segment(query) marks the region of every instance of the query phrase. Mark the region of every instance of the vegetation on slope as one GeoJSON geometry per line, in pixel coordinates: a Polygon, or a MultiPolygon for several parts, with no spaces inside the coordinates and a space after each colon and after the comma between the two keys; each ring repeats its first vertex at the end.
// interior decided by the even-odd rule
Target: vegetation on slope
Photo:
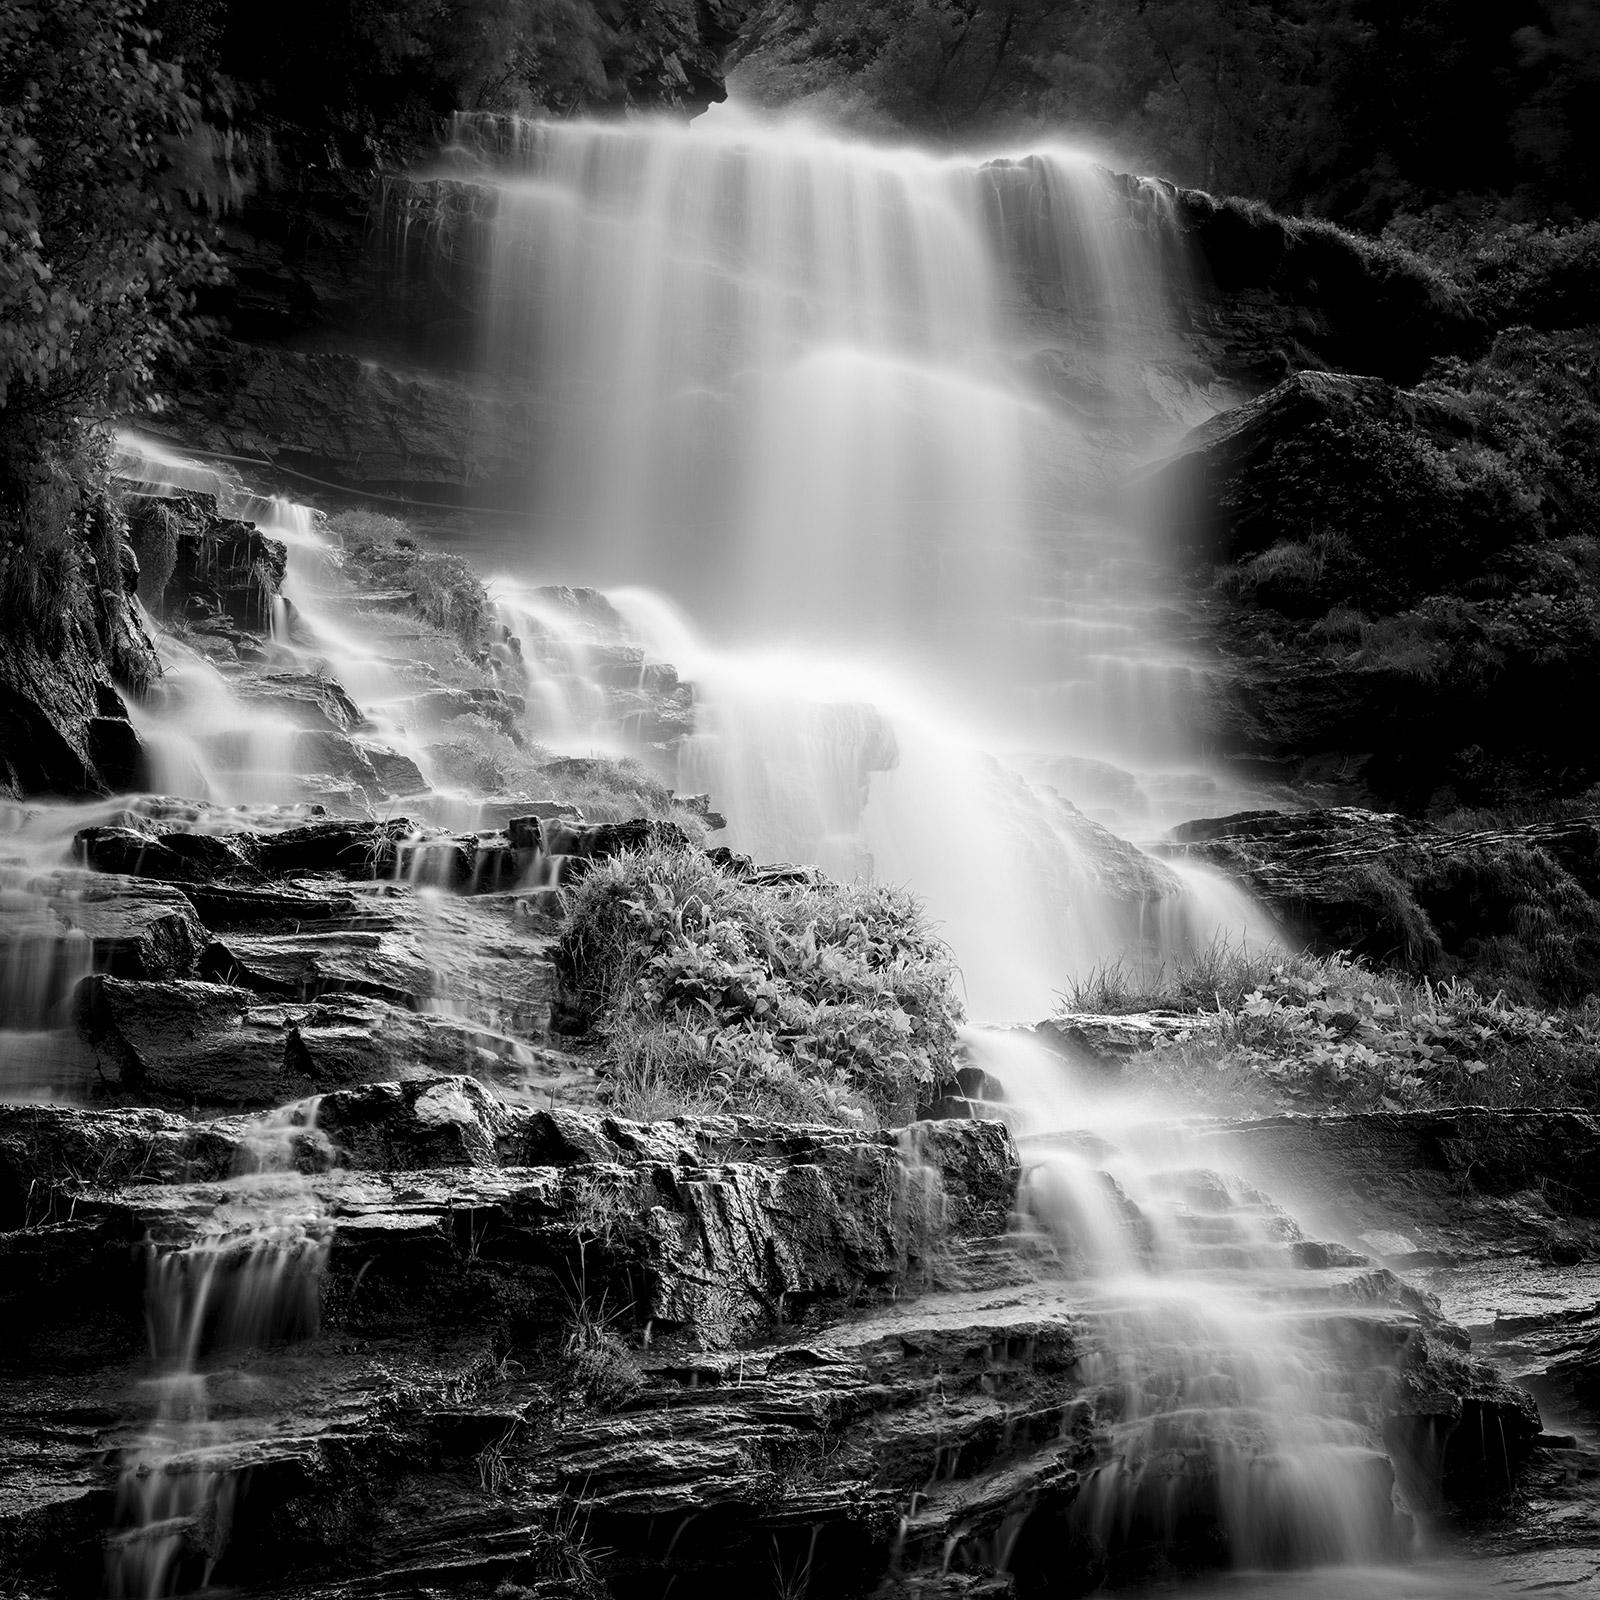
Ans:
{"type": "Polygon", "coordinates": [[[177,70],[152,58],[132,0],[87,0],[71,6],[20,4],[0,8],[0,237],[8,242],[0,258],[0,619],[11,638],[35,638],[57,651],[90,589],[116,583],[115,539],[104,532],[115,511],[106,503],[106,452],[96,424],[149,402],[157,362],[183,348],[194,289],[215,274],[215,257],[178,211],[178,186],[196,181],[189,159],[199,113],[177,70]]]}
{"type": "Polygon", "coordinates": [[[1600,474],[1593,443],[1600,435],[1600,223],[1572,229],[1514,230],[1483,237],[1465,254],[1435,256],[1492,332],[1481,351],[1437,359],[1413,390],[1331,389],[1319,415],[1285,414],[1279,432],[1235,469],[1216,503],[1227,529],[1210,584],[1234,652],[1257,658],[1253,676],[1283,683],[1296,670],[1346,682],[1346,707],[1373,706],[1351,733],[1380,757],[1367,776],[1381,800],[1418,809],[1578,795],[1600,780],[1600,757],[1571,708],[1600,692],[1600,474]]]}
{"type": "Polygon", "coordinates": [[[1149,1089],[1208,1113],[1258,1114],[1281,1110],[1401,1110],[1463,1104],[1600,1108],[1600,1006],[1593,997],[1574,1007],[1525,1006],[1459,978],[1437,982],[1374,969],[1345,955],[1318,956],[1256,950],[1221,943],[1153,975],[1115,966],[1101,969],[1061,997],[1065,1013],[1122,1014],[1159,1009],[1188,1013],[1194,1025],[1131,1060],[1124,1075],[1128,1087],[1149,1089]]]}
{"type": "Polygon", "coordinates": [[[814,874],[752,872],[736,858],[716,861],[698,850],[657,845],[597,864],[577,889],[560,951],[567,985],[598,1022],[613,1105],[636,1118],[736,1111],[816,1121],[889,1123],[907,1120],[948,1080],[961,1012],[950,954],[929,930],[920,905],[904,891],[876,884],[838,885],[814,874]]]}

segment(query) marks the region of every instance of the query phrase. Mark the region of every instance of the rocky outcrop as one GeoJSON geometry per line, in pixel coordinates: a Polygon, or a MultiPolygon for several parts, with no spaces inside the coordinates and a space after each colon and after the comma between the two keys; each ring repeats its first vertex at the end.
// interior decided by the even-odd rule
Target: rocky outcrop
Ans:
{"type": "Polygon", "coordinates": [[[132,542],[140,562],[139,597],[155,615],[182,622],[201,631],[227,626],[262,634],[270,629],[272,604],[285,577],[287,550],[282,542],[264,535],[254,523],[219,515],[215,495],[190,491],[169,496],[131,496],[128,515],[132,542]]]}
{"type": "Polygon", "coordinates": [[[145,774],[145,752],[129,719],[125,696],[139,696],[161,671],[156,651],[133,602],[141,570],[115,508],[102,496],[82,514],[90,532],[76,528],[61,535],[71,551],[74,568],[67,587],[54,602],[56,613],[41,621],[18,614],[0,616],[0,795],[93,795],[139,786],[145,774]]]}
{"type": "Polygon", "coordinates": [[[1201,1150],[1221,1146],[1230,1160],[1293,1208],[1304,1208],[1323,1225],[1403,1270],[1511,1256],[1570,1262],[1600,1255],[1600,1121],[1588,1114],[1557,1110],[1494,1110],[1466,1107],[1426,1112],[1290,1115],[1218,1126],[1201,1134],[1201,1150]]]}
{"type": "Polygon", "coordinates": [[[342,351],[306,352],[215,339],[190,368],[173,409],[156,422],[155,431],[181,446],[248,458],[310,484],[439,498],[446,490],[452,503],[515,504],[528,493],[528,441],[536,422],[534,392],[468,384],[443,372],[410,365],[403,354],[387,367],[342,351]]]}
{"type": "Polygon", "coordinates": [[[1168,854],[1207,863],[1239,879],[1283,921],[1326,951],[1346,950],[1423,973],[1462,973],[1530,998],[1575,999],[1600,984],[1600,819],[1582,818],[1489,831],[1448,832],[1414,818],[1347,808],[1299,812],[1255,812],[1179,825],[1163,848],[1168,854]],[[1530,916],[1544,929],[1536,950],[1524,938],[1530,916]]]}
{"type": "MultiPolygon", "coordinates": [[[[212,1468],[237,1484],[223,1538],[200,1515],[176,1527],[179,1570],[210,1555],[216,1582],[290,1585],[307,1594],[484,1594],[507,1584],[554,1597],[575,1572],[623,1594],[644,1583],[734,1593],[802,1567],[814,1589],[842,1596],[1064,1592],[1215,1559],[1215,1462],[1176,1425],[1160,1485],[1190,1508],[1163,1549],[1101,1533],[1073,1510],[1125,1418],[1111,1353],[1128,1358],[1128,1307],[1039,1270],[1028,1240],[1010,1228],[1019,1154],[999,1123],[920,1123],[896,1137],[720,1117],[651,1125],[501,1104],[470,1079],[438,1078],[337,1091],[284,1117],[193,1122],[160,1112],[0,1107],[0,1257],[0,1302],[10,1333],[0,1365],[0,1428],[13,1468],[0,1488],[0,1558],[43,1596],[77,1592],[100,1567],[103,1529],[114,1521],[114,1447],[136,1414],[143,1331],[137,1239],[158,1262],[212,1246],[219,1206],[248,1240],[252,1203],[285,1206],[326,1238],[321,1329],[234,1356],[260,1414],[211,1453],[212,1468]],[[43,1438],[30,1422],[40,1395],[71,1391],[76,1400],[43,1438]],[[248,1178],[267,1130],[284,1153],[277,1178],[248,1178]]],[[[1429,1303],[1349,1252],[1305,1252],[1280,1316],[1284,1331],[1313,1325],[1342,1351],[1340,1391],[1325,1402],[1375,1419],[1448,1494],[1471,1479],[1470,1444],[1502,1471],[1528,1450],[1527,1405],[1467,1358],[1429,1303]]],[[[1225,1185],[1196,1172],[1183,1190],[1200,1226],[1229,1203],[1225,1185]]],[[[1388,1505],[1390,1472],[1371,1449],[1373,1502],[1388,1505]]]]}

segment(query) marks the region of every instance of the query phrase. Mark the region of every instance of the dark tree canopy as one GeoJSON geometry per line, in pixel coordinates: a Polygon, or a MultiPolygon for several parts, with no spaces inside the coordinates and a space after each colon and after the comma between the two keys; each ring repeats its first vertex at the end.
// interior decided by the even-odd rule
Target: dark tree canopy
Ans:
{"type": "Polygon", "coordinates": [[[1491,193],[1534,211],[1592,214],[1600,205],[1600,181],[1589,158],[1600,132],[1600,14],[1588,0],[1512,0],[1495,7],[1469,7],[1447,0],[861,0],[772,0],[746,30],[738,84],[767,104],[808,103],[858,125],[952,139],[1062,131],[1097,142],[1122,160],[1186,183],[1380,227],[1392,213],[1491,193]]]}

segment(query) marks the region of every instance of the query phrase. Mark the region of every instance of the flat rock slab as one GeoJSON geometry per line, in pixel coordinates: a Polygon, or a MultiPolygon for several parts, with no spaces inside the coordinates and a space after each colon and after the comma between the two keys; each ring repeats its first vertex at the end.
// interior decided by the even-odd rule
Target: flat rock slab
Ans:
{"type": "Polygon", "coordinates": [[[445,1017],[412,1012],[366,994],[330,995],[320,1000],[272,1002],[250,990],[230,985],[189,980],[146,983],[96,976],[81,984],[74,1001],[78,1029],[93,1050],[104,1093],[160,1106],[226,1108],[277,1106],[333,1087],[385,1078],[433,1076],[441,1072],[515,1071],[516,1047],[503,1037],[445,1017]]]}

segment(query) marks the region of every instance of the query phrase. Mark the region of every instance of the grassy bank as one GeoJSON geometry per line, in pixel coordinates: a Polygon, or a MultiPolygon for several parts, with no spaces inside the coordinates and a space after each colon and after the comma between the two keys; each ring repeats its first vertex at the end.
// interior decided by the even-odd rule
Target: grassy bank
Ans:
{"type": "Polygon", "coordinates": [[[1600,1001],[1553,1009],[1522,1005],[1458,979],[1438,982],[1375,970],[1344,955],[1321,956],[1250,950],[1220,942],[1188,960],[1150,972],[1115,966],[1099,969],[1062,996],[1063,1014],[1126,1014],[1161,1009],[1186,1014],[1193,1026],[1129,1062],[1124,1082],[1209,1113],[1262,1114],[1284,1110],[1403,1110],[1468,1103],[1492,1106],[1575,1106],[1600,1111],[1600,1001]]]}

